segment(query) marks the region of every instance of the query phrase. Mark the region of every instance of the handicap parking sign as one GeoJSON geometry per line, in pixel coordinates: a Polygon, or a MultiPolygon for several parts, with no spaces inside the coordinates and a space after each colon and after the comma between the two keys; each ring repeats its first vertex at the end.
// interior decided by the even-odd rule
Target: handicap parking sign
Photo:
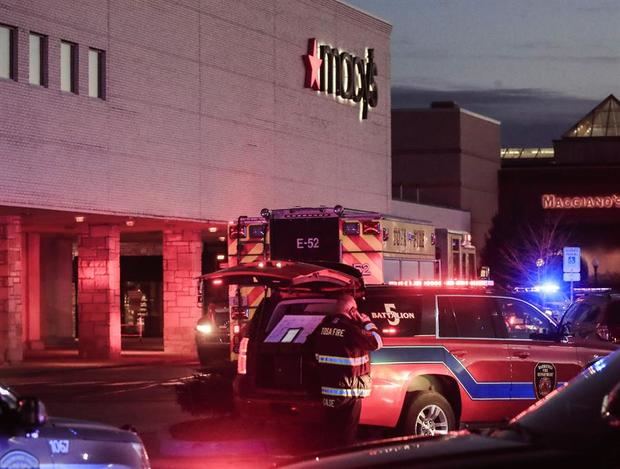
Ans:
{"type": "Polygon", "coordinates": [[[563,269],[564,273],[579,273],[581,265],[580,262],[580,247],[563,247],[563,269]]]}

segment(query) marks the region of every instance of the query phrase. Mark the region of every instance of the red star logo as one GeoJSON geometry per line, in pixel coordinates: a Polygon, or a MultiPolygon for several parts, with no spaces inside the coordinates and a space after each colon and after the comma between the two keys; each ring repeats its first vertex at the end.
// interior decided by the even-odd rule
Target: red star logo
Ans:
{"type": "Polygon", "coordinates": [[[302,56],[306,65],[306,74],[305,87],[316,90],[320,90],[320,72],[322,61],[317,55],[317,42],[315,38],[309,39],[308,46],[308,54],[302,56]]]}

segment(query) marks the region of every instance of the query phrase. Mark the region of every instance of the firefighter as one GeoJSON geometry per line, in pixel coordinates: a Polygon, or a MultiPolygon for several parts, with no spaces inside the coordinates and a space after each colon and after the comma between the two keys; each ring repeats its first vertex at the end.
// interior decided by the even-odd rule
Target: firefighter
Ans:
{"type": "Polygon", "coordinates": [[[383,344],[377,328],[366,315],[359,313],[355,299],[349,295],[343,295],[338,298],[336,312],[325,317],[313,335],[314,352],[318,365],[325,425],[322,431],[325,438],[324,446],[345,446],[354,442],[361,411],[361,399],[369,395],[371,391],[370,364],[369,351],[378,350],[383,344]]]}

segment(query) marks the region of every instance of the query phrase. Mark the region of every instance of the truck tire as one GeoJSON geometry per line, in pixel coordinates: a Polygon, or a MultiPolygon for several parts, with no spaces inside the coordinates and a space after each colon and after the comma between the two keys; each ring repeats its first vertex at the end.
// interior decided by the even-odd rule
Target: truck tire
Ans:
{"type": "Polygon", "coordinates": [[[443,434],[456,429],[456,421],[453,409],[449,402],[439,393],[432,391],[425,391],[423,392],[417,392],[412,395],[403,423],[403,430],[406,434],[431,436],[437,434],[443,434]]]}

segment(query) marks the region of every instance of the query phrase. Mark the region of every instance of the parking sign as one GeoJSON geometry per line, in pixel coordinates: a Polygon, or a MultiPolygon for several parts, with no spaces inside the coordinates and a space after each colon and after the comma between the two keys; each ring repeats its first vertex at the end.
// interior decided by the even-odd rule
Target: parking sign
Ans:
{"type": "Polygon", "coordinates": [[[580,273],[580,247],[563,247],[563,269],[564,273],[580,273]]]}

